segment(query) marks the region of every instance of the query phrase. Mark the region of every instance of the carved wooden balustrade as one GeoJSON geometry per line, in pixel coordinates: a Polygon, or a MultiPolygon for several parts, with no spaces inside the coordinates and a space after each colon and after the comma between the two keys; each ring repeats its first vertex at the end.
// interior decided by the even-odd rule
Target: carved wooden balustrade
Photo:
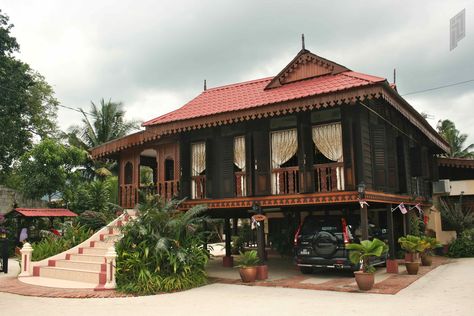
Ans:
{"type": "Polygon", "coordinates": [[[325,192],[340,191],[344,190],[345,185],[344,182],[344,168],[342,162],[338,163],[318,164],[314,165],[315,185],[315,190],[318,192],[325,192]]]}
{"type": "Polygon", "coordinates": [[[172,199],[178,196],[179,192],[179,181],[177,180],[170,180],[168,181],[160,182],[157,187],[158,189],[158,194],[162,197],[168,200],[172,199]]]}
{"type": "Polygon", "coordinates": [[[289,194],[295,194],[300,192],[299,183],[299,169],[296,165],[295,167],[290,167],[273,169],[272,172],[273,189],[273,193],[278,195],[289,194]]]}
{"type": "Polygon", "coordinates": [[[206,179],[205,175],[200,175],[198,176],[192,176],[191,179],[192,186],[191,189],[191,195],[192,199],[204,199],[206,195],[206,179]]]}
{"type": "Polygon", "coordinates": [[[121,207],[126,208],[133,208],[137,202],[138,200],[138,191],[135,185],[131,184],[127,184],[125,185],[121,185],[120,188],[120,194],[119,192],[120,199],[120,203],[121,207]]]}

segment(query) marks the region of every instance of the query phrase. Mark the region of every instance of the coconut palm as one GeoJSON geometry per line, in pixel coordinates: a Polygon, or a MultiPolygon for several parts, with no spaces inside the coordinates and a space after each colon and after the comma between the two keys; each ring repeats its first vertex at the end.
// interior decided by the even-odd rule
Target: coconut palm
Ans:
{"type": "Polygon", "coordinates": [[[98,146],[109,141],[122,137],[134,130],[139,128],[139,123],[136,121],[125,121],[125,112],[122,108],[123,104],[120,102],[105,101],[102,97],[99,107],[91,101],[90,115],[81,109],[83,115],[82,124],[81,126],[76,125],[71,127],[68,134],[69,142],[73,145],[86,149],[98,146]],[[90,120],[88,116],[93,117],[90,120]]]}
{"type": "Polygon", "coordinates": [[[448,142],[451,147],[451,153],[444,156],[454,158],[474,158],[474,144],[470,144],[466,148],[464,144],[468,136],[467,134],[463,134],[457,129],[452,121],[448,120],[439,120],[437,127],[438,133],[448,142]]]}

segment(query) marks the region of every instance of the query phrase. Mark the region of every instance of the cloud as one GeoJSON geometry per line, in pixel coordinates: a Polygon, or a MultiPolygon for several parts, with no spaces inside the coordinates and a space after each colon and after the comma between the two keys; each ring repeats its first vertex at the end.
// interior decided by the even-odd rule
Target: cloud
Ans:
{"type": "MultiPolygon", "coordinates": [[[[354,70],[392,79],[393,68],[397,68],[397,84],[401,94],[473,78],[474,64],[471,57],[474,50],[473,30],[474,4],[470,1],[417,1],[405,6],[396,1],[316,1],[176,1],[114,1],[110,0],[70,2],[56,0],[44,1],[26,1],[5,0],[2,9],[15,25],[13,32],[22,47],[20,57],[42,73],[53,86],[59,99],[64,105],[87,108],[91,100],[97,101],[102,97],[124,102],[129,118],[147,120],[179,107],[201,92],[204,78],[208,83],[208,87],[275,75],[291,60],[301,47],[300,34],[305,33],[307,48],[317,54],[342,64],[354,70]],[[449,52],[449,18],[466,7],[467,34],[454,51],[449,52]]],[[[451,117],[462,130],[474,136],[474,126],[466,115],[461,115],[472,106],[473,83],[463,86],[407,97],[414,107],[440,118],[451,117]]],[[[60,126],[65,129],[81,117],[72,111],[62,109],[59,114],[60,126]]]]}

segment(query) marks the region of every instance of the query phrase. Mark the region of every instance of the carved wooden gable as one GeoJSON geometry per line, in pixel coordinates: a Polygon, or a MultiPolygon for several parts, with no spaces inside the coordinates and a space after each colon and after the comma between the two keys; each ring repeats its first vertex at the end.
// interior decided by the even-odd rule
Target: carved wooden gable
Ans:
{"type": "Polygon", "coordinates": [[[269,89],[278,87],[288,83],[324,75],[331,74],[335,74],[350,70],[343,66],[318,56],[306,50],[302,50],[272,81],[267,85],[265,89],[269,89]]]}

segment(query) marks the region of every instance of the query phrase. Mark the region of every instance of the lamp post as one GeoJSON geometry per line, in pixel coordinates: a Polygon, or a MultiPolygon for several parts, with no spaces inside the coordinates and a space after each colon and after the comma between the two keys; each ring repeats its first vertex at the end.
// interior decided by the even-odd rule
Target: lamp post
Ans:
{"type": "Polygon", "coordinates": [[[361,236],[361,240],[367,240],[368,238],[368,213],[367,204],[362,202],[365,198],[365,194],[366,186],[364,182],[363,181],[356,187],[358,188],[358,192],[360,205],[360,222],[361,236]]]}

